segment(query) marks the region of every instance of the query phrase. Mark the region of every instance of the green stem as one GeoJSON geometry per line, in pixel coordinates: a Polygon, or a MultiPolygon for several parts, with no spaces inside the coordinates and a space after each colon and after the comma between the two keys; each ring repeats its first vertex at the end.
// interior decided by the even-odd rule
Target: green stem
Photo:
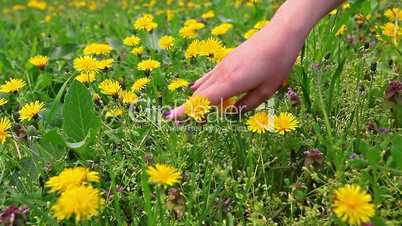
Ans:
{"type": "Polygon", "coordinates": [[[165,221],[164,211],[163,206],[163,204],[161,200],[161,193],[162,195],[161,190],[162,189],[159,185],[156,190],[157,190],[157,202],[159,214],[160,220],[162,226],[167,225],[165,221]]]}

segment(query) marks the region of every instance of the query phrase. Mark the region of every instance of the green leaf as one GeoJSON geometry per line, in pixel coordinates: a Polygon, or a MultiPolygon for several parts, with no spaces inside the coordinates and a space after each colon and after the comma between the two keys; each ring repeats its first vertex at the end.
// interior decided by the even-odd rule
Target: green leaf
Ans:
{"type": "Polygon", "coordinates": [[[70,148],[74,150],[80,155],[81,159],[85,159],[89,160],[94,158],[95,157],[94,152],[90,149],[90,145],[91,145],[95,142],[96,136],[96,135],[91,128],[84,140],[77,142],[72,143],[72,142],[65,141],[65,144],[70,148]]]}
{"type": "Polygon", "coordinates": [[[37,90],[39,90],[44,89],[48,87],[52,84],[53,78],[48,74],[41,74],[43,75],[39,75],[38,80],[37,78],[36,84],[34,89],[37,90]]]}
{"type": "Polygon", "coordinates": [[[69,81],[70,81],[71,77],[70,78],[66,80],[58,92],[57,95],[54,100],[50,108],[49,112],[48,110],[45,116],[46,122],[49,124],[51,124],[54,119],[55,115],[56,117],[58,107],[61,105],[60,102],[60,101],[65,90],[69,81]]]}
{"type": "Polygon", "coordinates": [[[63,138],[57,131],[57,129],[53,129],[45,134],[40,140],[40,141],[34,144],[33,147],[32,154],[33,152],[33,158],[39,162],[39,161],[46,162],[52,162],[56,161],[61,160],[63,159],[67,152],[67,148],[63,138]]]}
{"type": "Polygon", "coordinates": [[[84,140],[88,135],[89,132],[92,128],[92,132],[95,137],[98,132],[100,128],[101,122],[97,116],[95,110],[94,104],[91,97],[89,90],[81,83],[77,81],[73,81],[66,95],[65,99],[65,103],[63,109],[63,113],[64,119],[63,126],[64,132],[67,136],[72,142],[80,142],[84,140]]]}

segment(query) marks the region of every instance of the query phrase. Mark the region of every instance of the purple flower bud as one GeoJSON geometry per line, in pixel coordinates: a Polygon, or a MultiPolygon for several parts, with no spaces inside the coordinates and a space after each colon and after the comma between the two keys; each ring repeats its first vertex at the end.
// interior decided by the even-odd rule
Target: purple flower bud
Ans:
{"type": "Polygon", "coordinates": [[[380,133],[386,134],[390,132],[390,129],[388,128],[379,128],[378,131],[380,133]]]}
{"type": "Polygon", "coordinates": [[[367,126],[367,130],[370,131],[376,131],[377,130],[377,126],[375,122],[368,122],[367,126]]]}
{"type": "Polygon", "coordinates": [[[296,107],[300,105],[300,99],[297,93],[290,87],[289,86],[287,94],[288,98],[292,105],[296,107]]]}
{"type": "Polygon", "coordinates": [[[354,160],[359,158],[359,155],[353,152],[349,157],[350,160],[354,160]]]}
{"type": "Polygon", "coordinates": [[[402,95],[402,82],[400,81],[391,81],[387,88],[385,92],[385,97],[390,101],[394,101],[398,94],[401,95],[402,95]]]}
{"type": "Polygon", "coordinates": [[[304,151],[305,157],[304,165],[306,166],[315,165],[321,166],[323,164],[324,158],[322,152],[318,149],[315,148],[305,152],[304,151]]]}
{"type": "Polygon", "coordinates": [[[14,204],[10,206],[2,212],[0,214],[0,225],[25,225],[26,218],[29,211],[29,208],[23,207],[18,207],[14,204]]]}

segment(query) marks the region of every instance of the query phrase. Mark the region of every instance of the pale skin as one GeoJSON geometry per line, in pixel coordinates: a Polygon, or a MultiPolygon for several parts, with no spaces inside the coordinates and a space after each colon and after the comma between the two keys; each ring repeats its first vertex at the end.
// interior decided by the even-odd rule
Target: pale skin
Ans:
{"type": "MultiPolygon", "coordinates": [[[[344,0],[287,0],[278,10],[273,17],[269,24],[235,49],[210,71],[197,80],[191,87],[194,91],[193,96],[202,96],[208,98],[211,104],[217,105],[223,100],[233,96],[242,96],[242,98],[235,104],[244,111],[253,109],[272,96],[287,78],[307,36],[316,23],[333,9],[342,3],[344,0]]],[[[184,108],[183,105],[172,110],[165,115],[167,119],[174,120],[184,116],[184,108]]]]}

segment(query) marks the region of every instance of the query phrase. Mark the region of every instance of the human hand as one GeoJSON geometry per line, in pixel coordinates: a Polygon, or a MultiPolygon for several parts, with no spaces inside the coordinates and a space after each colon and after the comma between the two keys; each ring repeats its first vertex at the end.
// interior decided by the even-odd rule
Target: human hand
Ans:
{"type": "MultiPolygon", "coordinates": [[[[315,1],[309,0],[296,1],[294,0],[289,0],[283,4],[269,24],[248,40],[243,43],[226,56],[214,69],[207,73],[195,82],[191,87],[194,91],[193,96],[202,96],[208,98],[212,105],[216,105],[233,96],[241,96],[241,99],[235,104],[241,112],[253,109],[272,96],[288,76],[307,35],[316,22],[332,8],[341,2],[341,0],[322,1],[319,6],[315,1]]],[[[171,120],[181,118],[184,114],[184,106],[182,105],[168,112],[165,117],[171,120]]]]}

